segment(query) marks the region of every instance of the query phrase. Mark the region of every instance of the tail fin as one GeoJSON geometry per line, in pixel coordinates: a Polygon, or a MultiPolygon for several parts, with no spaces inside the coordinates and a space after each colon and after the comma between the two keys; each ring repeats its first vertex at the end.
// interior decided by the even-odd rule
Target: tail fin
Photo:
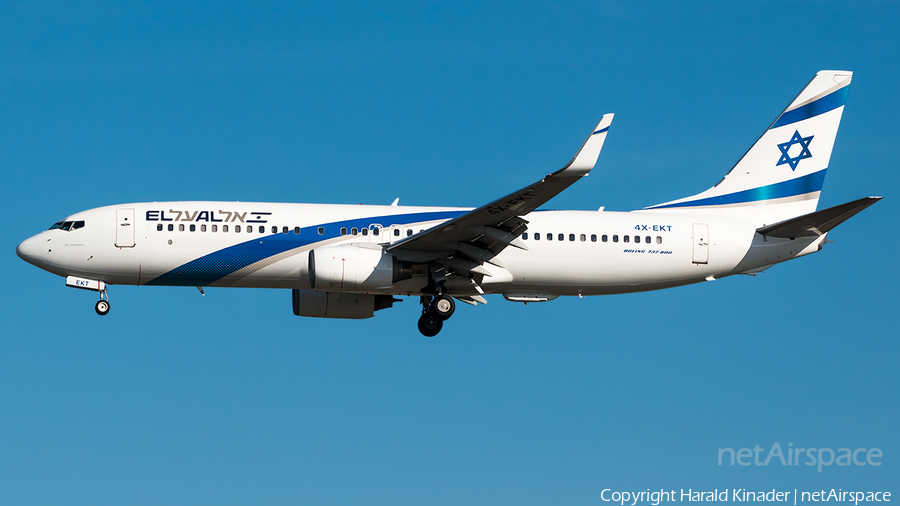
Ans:
{"type": "Polygon", "coordinates": [[[715,211],[724,214],[740,213],[759,217],[769,224],[815,211],[851,82],[852,71],[820,71],[769,127],[720,182],[706,191],[696,195],[653,206],[646,209],[668,209],[685,208],[693,210],[715,211]]]}

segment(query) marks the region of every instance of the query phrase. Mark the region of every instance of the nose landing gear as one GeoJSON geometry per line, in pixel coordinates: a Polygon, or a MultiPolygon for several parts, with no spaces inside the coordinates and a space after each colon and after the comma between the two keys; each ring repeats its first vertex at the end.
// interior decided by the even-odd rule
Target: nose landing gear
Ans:
{"type": "Polygon", "coordinates": [[[110,306],[108,292],[104,289],[100,291],[100,295],[101,299],[95,304],[95,310],[97,314],[103,316],[107,314],[110,310],[110,306]]]}
{"type": "Polygon", "coordinates": [[[100,296],[100,300],[95,305],[95,310],[98,315],[104,316],[109,312],[110,308],[109,296],[107,289],[107,285],[104,281],[81,278],[69,275],[66,279],[66,286],[90,291],[99,292],[100,296]]]}
{"type": "Polygon", "coordinates": [[[423,308],[422,314],[418,321],[418,329],[425,337],[434,337],[439,333],[443,326],[443,322],[451,317],[455,310],[455,302],[452,297],[440,293],[434,297],[428,296],[422,296],[421,301],[423,308]]]}
{"type": "Polygon", "coordinates": [[[102,316],[107,314],[110,309],[110,305],[108,301],[104,300],[99,300],[95,306],[95,310],[97,314],[102,316]]]}

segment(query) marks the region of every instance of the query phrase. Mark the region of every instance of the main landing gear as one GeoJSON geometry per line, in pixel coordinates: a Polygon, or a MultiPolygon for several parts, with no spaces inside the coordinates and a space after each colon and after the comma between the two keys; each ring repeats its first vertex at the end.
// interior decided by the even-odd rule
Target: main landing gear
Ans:
{"type": "Polygon", "coordinates": [[[434,337],[439,333],[443,326],[443,322],[451,317],[455,310],[455,301],[450,297],[440,293],[433,297],[429,296],[422,296],[421,301],[423,308],[422,316],[418,319],[418,329],[425,337],[434,337]]]}

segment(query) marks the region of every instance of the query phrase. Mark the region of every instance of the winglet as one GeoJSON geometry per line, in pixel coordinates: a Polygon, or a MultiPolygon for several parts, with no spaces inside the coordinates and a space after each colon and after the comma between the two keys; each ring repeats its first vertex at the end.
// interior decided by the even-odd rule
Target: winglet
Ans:
{"type": "Polygon", "coordinates": [[[582,175],[588,173],[595,165],[603,145],[613,118],[614,114],[610,113],[603,116],[600,121],[586,140],[573,158],[558,174],[575,175],[582,175]]]}

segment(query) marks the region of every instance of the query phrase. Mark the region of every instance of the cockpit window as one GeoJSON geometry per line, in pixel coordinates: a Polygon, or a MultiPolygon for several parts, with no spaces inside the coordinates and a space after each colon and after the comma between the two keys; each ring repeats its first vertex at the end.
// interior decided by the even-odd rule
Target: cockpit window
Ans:
{"type": "Polygon", "coordinates": [[[63,221],[57,222],[52,225],[49,230],[60,229],[66,231],[76,230],[85,226],[85,222],[82,220],[77,221],[63,221]]]}

